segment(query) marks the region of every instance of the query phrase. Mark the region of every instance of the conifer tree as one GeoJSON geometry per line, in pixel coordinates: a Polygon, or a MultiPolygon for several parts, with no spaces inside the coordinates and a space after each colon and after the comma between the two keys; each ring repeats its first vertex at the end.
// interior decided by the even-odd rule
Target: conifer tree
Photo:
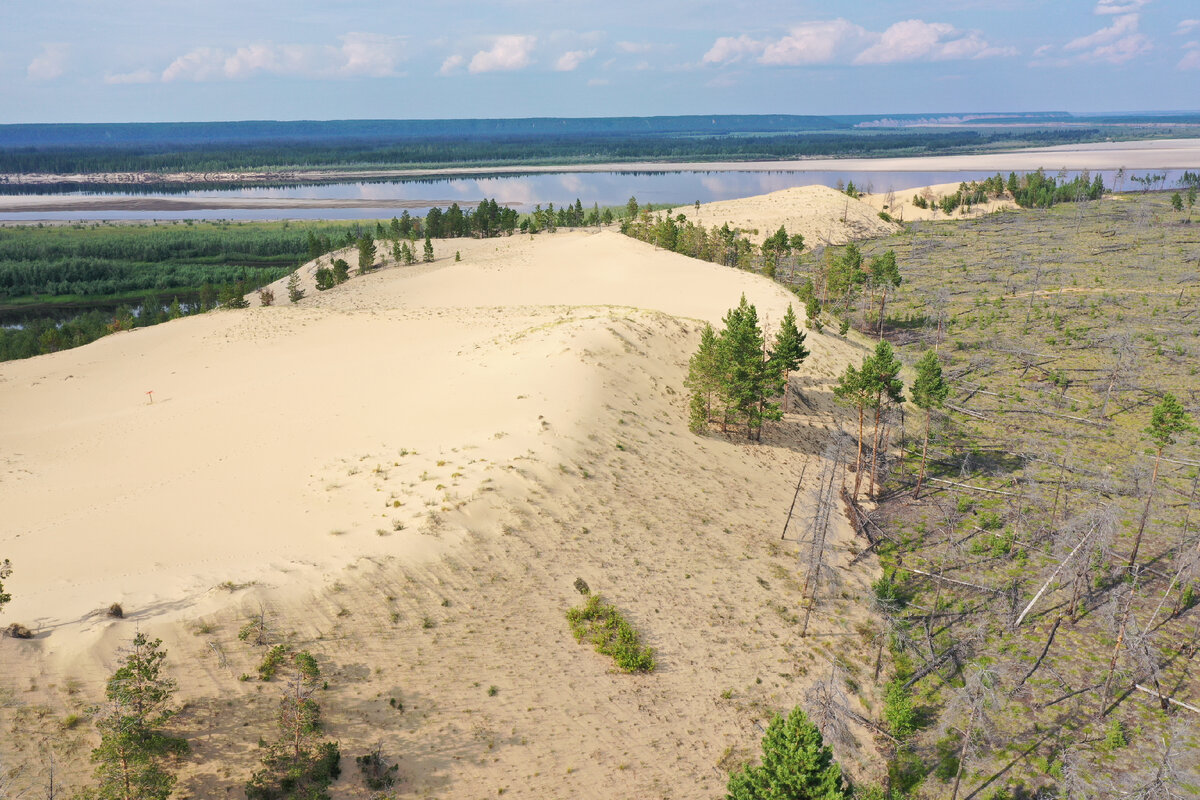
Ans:
{"type": "Polygon", "coordinates": [[[415,256],[408,242],[404,242],[401,247],[401,260],[403,264],[408,265],[415,263],[415,256]]]}
{"type": "MultiPolygon", "coordinates": [[[[341,284],[349,280],[349,265],[344,259],[335,259],[332,265],[332,277],[335,284],[341,284]]],[[[363,271],[360,266],[360,273],[363,271]]]]}
{"type": "Polygon", "coordinates": [[[177,297],[174,297],[168,308],[167,316],[168,320],[180,319],[183,315],[182,307],[177,297]]]}
{"type": "Polygon", "coordinates": [[[928,350],[916,364],[917,374],[911,389],[913,403],[926,412],[926,419],[919,474],[913,497],[919,500],[920,492],[925,474],[927,450],[932,419],[933,410],[942,407],[949,394],[950,387],[943,377],[941,366],[936,351],[928,350]]]}
{"type": "Polygon", "coordinates": [[[762,742],[762,765],[746,766],[729,777],[727,800],[847,800],[850,796],[849,787],[829,747],[824,744],[821,733],[798,705],[784,718],[777,714],[769,724],[762,742]]]}
{"type": "Polygon", "coordinates": [[[862,448],[865,411],[873,396],[873,391],[866,381],[863,373],[866,366],[864,359],[864,370],[860,370],[852,364],[848,364],[833,391],[836,399],[845,404],[854,407],[858,412],[858,428],[854,494],[854,499],[857,500],[861,479],[863,464],[862,448]]]}
{"type": "Polygon", "coordinates": [[[788,396],[787,388],[790,372],[798,367],[811,353],[804,347],[806,335],[797,328],[794,311],[791,304],[789,304],[776,335],[770,358],[782,372],[784,391],[782,411],[786,412],[788,396]]]}
{"type": "Polygon", "coordinates": [[[317,742],[320,726],[320,708],[312,698],[319,684],[320,670],[313,656],[305,650],[292,655],[287,691],[281,700],[278,716],[279,739],[267,747],[267,753],[263,759],[264,768],[252,776],[246,787],[247,800],[283,800],[287,798],[303,798],[307,800],[328,800],[327,787],[340,773],[340,750],[335,742],[317,742]]]}
{"type": "Polygon", "coordinates": [[[873,442],[870,478],[870,495],[875,498],[877,492],[876,473],[878,451],[881,445],[880,438],[880,419],[886,403],[904,403],[903,384],[898,377],[902,366],[890,344],[886,341],[879,341],[873,355],[864,360],[862,374],[872,394],[869,404],[874,411],[873,442]]]}
{"type": "Polygon", "coordinates": [[[430,238],[427,235],[424,242],[423,257],[423,261],[427,263],[434,261],[434,252],[432,243],[430,238]]]}
{"type": "Polygon", "coordinates": [[[691,392],[689,428],[695,433],[702,433],[712,416],[712,408],[713,400],[720,390],[722,374],[721,356],[718,337],[711,325],[707,323],[701,333],[701,342],[698,350],[690,360],[688,376],[684,385],[691,392]]]}
{"type": "Polygon", "coordinates": [[[374,268],[374,264],[376,255],[376,247],[374,238],[364,235],[358,242],[358,270],[360,274],[364,273],[374,268]]]}
{"type": "Polygon", "coordinates": [[[895,253],[892,249],[880,256],[872,259],[870,266],[870,281],[875,290],[880,293],[879,337],[882,341],[883,335],[886,302],[889,290],[899,287],[902,281],[896,262],[895,253]]]}
{"type": "Polygon", "coordinates": [[[150,641],[139,631],[134,637],[131,650],[122,665],[108,681],[105,692],[109,705],[97,722],[102,742],[92,751],[92,760],[97,763],[96,773],[97,785],[84,795],[103,800],[163,800],[170,795],[176,779],[164,766],[168,757],[186,752],[187,746],[183,740],[165,735],[161,729],[175,713],[169,705],[176,685],[160,673],[167,653],[161,649],[161,640],[150,641]]]}
{"type": "Polygon", "coordinates": [[[1144,430],[1149,436],[1156,450],[1156,456],[1145,506],[1141,518],[1128,566],[1134,568],[1152,502],[1163,451],[1167,446],[1174,443],[1178,435],[1189,431],[1193,432],[1197,430],[1186,411],[1173,394],[1165,393],[1161,401],[1153,408],[1149,426],[1144,430]]]}
{"type": "Polygon", "coordinates": [[[782,391],[782,371],[777,364],[766,359],[764,335],[759,325],[756,308],[742,295],[739,306],[730,310],[724,318],[725,328],[721,335],[721,344],[726,375],[722,386],[727,415],[732,414],[735,422],[745,422],[748,438],[761,438],[761,430],[764,419],[776,419],[780,417],[779,405],[771,400],[782,391]]]}
{"type": "Polygon", "coordinates": [[[300,286],[300,277],[298,272],[294,272],[289,278],[286,286],[290,302],[294,304],[304,297],[305,293],[300,286]]]}

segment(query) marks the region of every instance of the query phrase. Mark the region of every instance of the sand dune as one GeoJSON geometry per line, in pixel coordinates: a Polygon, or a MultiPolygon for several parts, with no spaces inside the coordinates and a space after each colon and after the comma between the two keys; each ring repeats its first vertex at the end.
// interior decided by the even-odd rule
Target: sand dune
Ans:
{"type": "MultiPolygon", "coordinates": [[[[798,637],[797,537],[811,508],[811,484],[801,492],[796,530],[779,540],[800,471],[816,477],[830,429],[841,416],[830,395],[833,377],[858,350],[835,336],[810,334],[811,357],[795,380],[806,401],[758,443],[688,433],[682,379],[702,321],[716,322],[743,292],[772,323],[783,315],[789,293],[757,276],[663,252],[611,232],[575,234],[439,243],[434,265],[385,268],[292,305],[213,313],[112,336],[76,350],[0,365],[0,552],[15,562],[6,621],[21,620],[40,633],[32,643],[0,638],[0,753],[30,782],[44,774],[47,748],[57,747],[60,779],[76,786],[87,772],[88,727],[64,731],[57,720],[97,699],[120,646],[137,626],[164,638],[186,710],[177,723],[193,745],[181,785],[186,795],[212,797],[240,784],[254,764],[256,738],[270,735],[276,686],[236,678],[253,671],[261,652],[236,639],[247,617],[265,611],[275,639],[314,649],[331,682],[321,699],[329,730],[349,758],[377,742],[401,765],[403,791],[425,796],[697,797],[719,794],[728,768],[755,748],[768,713],[794,705],[827,667],[829,653],[869,662],[855,628],[872,569],[861,565],[823,602],[812,639],[798,637]],[[577,576],[616,601],[660,652],[661,669],[649,676],[615,675],[606,659],[571,640],[564,618],[577,576]],[[99,613],[114,601],[128,610],[123,621],[99,613]]],[[[835,534],[843,566],[858,546],[843,522],[835,534]]],[[[838,754],[858,770],[873,760],[868,746],[838,754]]],[[[363,796],[349,763],[336,796],[363,796]]]]}
{"type": "Polygon", "coordinates": [[[671,215],[684,214],[691,221],[710,227],[726,224],[749,232],[749,238],[756,243],[775,233],[782,224],[789,234],[803,234],[806,248],[842,244],[855,240],[887,235],[900,229],[898,225],[884,221],[873,206],[829,187],[811,185],[786,189],[755,197],[690,206],[684,206],[671,210],[671,215]]]}

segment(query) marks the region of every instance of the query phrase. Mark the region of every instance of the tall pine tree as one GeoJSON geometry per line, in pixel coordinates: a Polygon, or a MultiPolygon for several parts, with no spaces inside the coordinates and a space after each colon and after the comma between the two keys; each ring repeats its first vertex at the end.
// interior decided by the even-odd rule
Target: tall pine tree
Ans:
{"type": "Polygon", "coordinates": [[[912,399],[915,404],[926,412],[926,419],[919,474],[913,497],[919,499],[926,468],[927,448],[934,410],[942,407],[949,394],[950,387],[943,377],[941,366],[936,350],[928,350],[915,365],[917,374],[911,389],[912,399]]]}
{"type": "Polygon", "coordinates": [[[797,368],[811,354],[805,347],[806,334],[798,329],[794,312],[791,304],[789,304],[776,335],[770,358],[782,370],[783,392],[782,411],[787,412],[788,390],[789,373],[797,368]]]}
{"type": "Polygon", "coordinates": [[[876,472],[880,445],[880,421],[883,411],[888,403],[904,403],[903,384],[898,377],[902,366],[890,344],[886,341],[879,341],[873,355],[864,360],[862,373],[871,393],[870,406],[874,411],[873,442],[870,478],[870,493],[873,498],[877,495],[876,472]]]}
{"type": "Polygon", "coordinates": [[[165,767],[167,757],[185,752],[188,746],[183,740],[165,735],[161,729],[175,713],[169,705],[176,685],[160,673],[167,653],[161,649],[161,640],[150,641],[140,632],[134,636],[131,649],[122,665],[107,682],[105,694],[109,704],[96,723],[102,737],[99,746],[93,750],[92,759],[96,764],[97,785],[83,795],[103,800],[165,800],[170,794],[177,779],[165,767]]]}

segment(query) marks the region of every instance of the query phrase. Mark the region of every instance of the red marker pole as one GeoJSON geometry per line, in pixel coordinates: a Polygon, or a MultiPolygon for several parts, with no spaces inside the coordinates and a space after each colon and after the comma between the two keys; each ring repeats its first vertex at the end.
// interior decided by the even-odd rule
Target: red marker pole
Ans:
{"type": "Polygon", "coordinates": [[[145,393],[149,396],[149,403],[153,405],[153,390],[150,390],[145,393]]]}

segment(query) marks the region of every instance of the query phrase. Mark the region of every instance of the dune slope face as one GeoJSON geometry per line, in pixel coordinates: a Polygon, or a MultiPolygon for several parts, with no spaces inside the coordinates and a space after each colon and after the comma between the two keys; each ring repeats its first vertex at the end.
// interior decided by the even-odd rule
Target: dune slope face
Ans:
{"type": "MultiPolygon", "coordinates": [[[[799,638],[797,536],[811,510],[812,485],[801,487],[795,530],[779,540],[801,469],[815,479],[829,429],[841,415],[832,404],[832,378],[856,352],[835,338],[810,334],[811,357],[797,380],[808,404],[767,430],[762,444],[688,433],[683,378],[703,320],[715,323],[743,292],[773,324],[787,307],[788,293],[756,276],[662,252],[612,233],[573,233],[541,238],[454,242],[464,262],[385,269],[289,306],[220,312],[114,336],[77,350],[0,366],[0,552],[16,565],[7,616],[42,632],[32,643],[1,639],[0,755],[36,783],[52,747],[71,782],[87,776],[88,725],[63,731],[57,720],[99,698],[120,646],[137,626],[163,638],[186,708],[177,725],[193,744],[180,787],[203,797],[240,784],[255,764],[258,736],[270,737],[278,686],[245,680],[264,653],[235,635],[250,615],[266,614],[272,640],[312,649],[331,683],[321,699],[327,727],[349,759],[379,742],[409,791],[448,796],[690,797],[719,794],[728,768],[755,749],[767,714],[802,701],[808,686],[827,672],[829,651],[855,658],[857,636],[799,638]],[[647,676],[615,674],[610,660],[571,639],[563,612],[581,599],[572,585],[577,576],[615,603],[658,651],[659,670],[647,676]],[[124,621],[97,612],[114,601],[127,609],[124,621]]],[[[844,571],[843,586],[830,590],[812,629],[851,635],[870,574],[844,571]]],[[[345,797],[364,791],[351,762],[335,789],[345,797]]],[[[843,565],[853,556],[852,532],[839,526],[836,546],[843,565]]],[[[845,748],[846,761],[868,761],[869,750],[845,748]]]]}

